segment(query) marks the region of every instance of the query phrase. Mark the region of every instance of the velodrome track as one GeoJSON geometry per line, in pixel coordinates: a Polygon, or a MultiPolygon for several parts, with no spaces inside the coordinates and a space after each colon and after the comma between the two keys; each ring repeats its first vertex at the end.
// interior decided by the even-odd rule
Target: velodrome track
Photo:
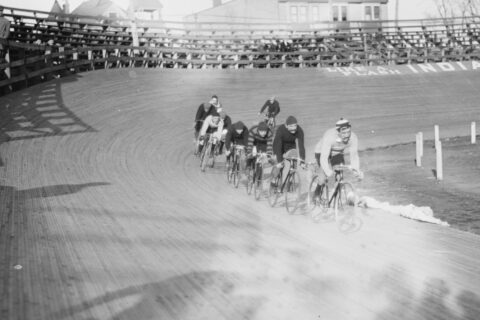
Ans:
{"type": "Polygon", "coordinates": [[[234,120],[242,120],[250,126],[257,120],[255,114],[268,95],[276,94],[282,106],[280,121],[294,113],[305,131],[308,157],[321,133],[341,116],[350,118],[364,148],[413,141],[416,131],[424,131],[427,138],[431,138],[434,124],[440,124],[442,136],[467,135],[470,121],[480,118],[478,103],[480,74],[472,71],[437,74],[367,77],[330,76],[315,70],[170,70],[125,69],[90,72],[45,83],[1,98],[0,191],[0,319],[380,319],[478,319],[480,311],[480,237],[440,226],[417,222],[370,209],[359,212],[363,222],[360,229],[348,234],[340,233],[334,223],[314,224],[307,215],[288,215],[283,208],[270,208],[265,201],[257,202],[241,188],[237,190],[228,185],[220,168],[201,173],[191,152],[193,119],[197,106],[216,93],[234,120]]]}

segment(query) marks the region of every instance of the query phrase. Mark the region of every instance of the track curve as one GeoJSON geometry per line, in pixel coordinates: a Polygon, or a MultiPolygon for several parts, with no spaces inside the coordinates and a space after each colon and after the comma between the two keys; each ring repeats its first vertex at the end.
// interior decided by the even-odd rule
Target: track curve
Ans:
{"type": "Polygon", "coordinates": [[[212,94],[217,94],[234,121],[242,120],[249,126],[259,120],[254,116],[268,95],[276,94],[282,106],[280,122],[290,114],[295,114],[306,133],[306,147],[311,159],[313,146],[323,131],[341,115],[350,118],[364,148],[410,141],[416,132],[440,123],[444,135],[466,135],[469,121],[480,116],[477,104],[480,75],[476,72],[459,72],[442,75],[391,76],[378,78],[352,78],[328,77],[315,70],[146,70],[130,69],[91,72],[40,85],[0,98],[3,106],[0,155],[2,159],[1,210],[0,266],[3,282],[0,319],[9,319],[298,319],[400,319],[422,317],[469,319],[469,315],[480,312],[479,237],[431,225],[426,225],[373,211],[362,211],[363,227],[352,234],[343,234],[331,223],[314,224],[306,215],[288,215],[283,208],[270,208],[265,200],[256,202],[241,186],[238,190],[228,185],[220,166],[203,174],[191,153],[193,116],[197,106],[212,94]]]}

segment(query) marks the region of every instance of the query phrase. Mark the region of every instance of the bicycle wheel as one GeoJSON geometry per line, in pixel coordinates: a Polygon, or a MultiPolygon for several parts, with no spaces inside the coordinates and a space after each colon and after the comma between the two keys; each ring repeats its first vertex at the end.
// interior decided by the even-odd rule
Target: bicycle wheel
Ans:
{"type": "Polygon", "coordinates": [[[271,207],[275,206],[280,195],[279,189],[280,189],[281,180],[281,176],[279,176],[271,180],[268,192],[268,201],[271,207]]]}
{"type": "Polygon", "coordinates": [[[233,183],[235,188],[238,188],[239,184],[240,176],[239,167],[239,163],[237,162],[235,162],[233,168],[233,183]]]}
{"type": "Polygon", "coordinates": [[[307,198],[307,210],[311,211],[318,207],[325,209],[329,207],[328,200],[329,200],[328,185],[324,184],[321,188],[320,194],[314,195],[318,184],[318,176],[315,175],[311,180],[308,191],[307,198]]]}
{"type": "Polygon", "coordinates": [[[231,159],[227,160],[226,159],[225,166],[226,174],[227,178],[227,182],[230,183],[232,182],[232,163],[231,159]]]}
{"type": "Polygon", "coordinates": [[[201,167],[201,171],[204,172],[205,172],[206,167],[210,157],[211,147],[210,149],[210,144],[206,144],[208,145],[204,146],[204,150],[202,150],[201,167]]]}
{"type": "Polygon", "coordinates": [[[355,205],[355,191],[353,187],[350,183],[346,182],[341,182],[338,186],[334,201],[335,215],[335,221],[340,222],[344,216],[349,206],[355,205]]]}
{"type": "Polygon", "coordinates": [[[250,166],[247,170],[247,181],[246,190],[248,195],[250,195],[252,191],[254,183],[255,183],[254,171],[250,166]]]}
{"type": "Polygon", "coordinates": [[[263,185],[264,181],[263,179],[262,168],[261,166],[257,166],[257,170],[255,172],[255,176],[253,185],[254,195],[255,199],[258,200],[260,199],[261,195],[263,192],[263,185]]]}
{"type": "Polygon", "coordinates": [[[299,174],[294,170],[287,179],[285,187],[285,204],[287,212],[291,214],[295,213],[299,207],[300,197],[301,197],[300,190],[301,192],[300,183],[300,178],[299,174]]]}
{"type": "Polygon", "coordinates": [[[217,150],[217,147],[215,146],[212,151],[212,148],[209,149],[211,149],[210,152],[210,168],[213,168],[215,163],[215,159],[217,150]]]}

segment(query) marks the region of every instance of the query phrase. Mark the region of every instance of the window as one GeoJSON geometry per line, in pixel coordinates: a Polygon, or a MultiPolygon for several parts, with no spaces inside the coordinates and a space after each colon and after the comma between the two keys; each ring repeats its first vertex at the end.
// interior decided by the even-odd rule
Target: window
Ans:
{"type": "Polygon", "coordinates": [[[347,21],[348,19],[347,15],[348,11],[347,9],[348,9],[346,5],[334,5],[332,8],[332,13],[333,21],[347,21]]]}
{"type": "Polygon", "coordinates": [[[333,21],[338,21],[339,11],[339,10],[338,6],[333,6],[332,11],[333,21]]]}
{"type": "Polygon", "coordinates": [[[365,20],[372,20],[372,13],[371,10],[372,12],[371,8],[372,10],[371,6],[366,6],[365,9],[365,20]]]}
{"type": "Polygon", "coordinates": [[[299,7],[298,22],[306,22],[307,20],[307,7],[305,6],[301,6],[299,7]]]}
{"type": "Polygon", "coordinates": [[[369,6],[365,6],[365,20],[380,20],[380,6],[373,6],[367,5],[369,6]],[[372,16],[372,12],[373,10],[373,14],[372,16]]]}
{"type": "Polygon", "coordinates": [[[374,6],[374,19],[376,20],[380,20],[380,6],[374,6]]]}
{"type": "Polygon", "coordinates": [[[290,9],[290,20],[293,22],[298,22],[298,11],[297,6],[291,6],[290,9]]]}
{"type": "Polygon", "coordinates": [[[341,19],[343,19],[340,21],[347,21],[347,6],[341,6],[342,15],[341,19]]]}
{"type": "Polygon", "coordinates": [[[313,6],[312,9],[312,20],[315,21],[319,21],[320,19],[320,13],[319,6],[313,6]]]}

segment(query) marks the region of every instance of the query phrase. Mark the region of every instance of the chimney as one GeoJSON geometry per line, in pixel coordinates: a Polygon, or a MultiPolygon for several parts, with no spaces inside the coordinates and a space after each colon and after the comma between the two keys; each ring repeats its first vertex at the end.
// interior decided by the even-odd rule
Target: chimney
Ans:
{"type": "Polygon", "coordinates": [[[65,0],[65,2],[63,10],[65,14],[70,14],[70,8],[69,1],[67,0],[65,0]]]}
{"type": "Polygon", "coordinates": [[[214,7],[218,6],[222,4],[222,0],[213,0],[213,7],[214,7]]]}

